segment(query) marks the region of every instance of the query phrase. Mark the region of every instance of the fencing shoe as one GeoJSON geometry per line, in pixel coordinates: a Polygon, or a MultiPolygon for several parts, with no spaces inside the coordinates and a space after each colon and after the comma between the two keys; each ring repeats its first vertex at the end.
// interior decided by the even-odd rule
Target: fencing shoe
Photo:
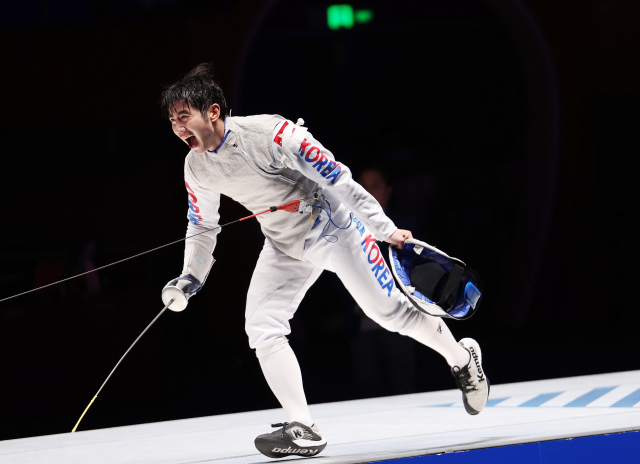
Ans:
{"type": "Polygon", "coordinates": [[[479,414],[484,408],[489,395],[490,387],[489,381],[482,368],[482,357],[480,348],[477,342],[470,338],[464,338],[458,343],[470,352],[470,361],[468,365],[463,367],[454,366],[451,370],[458,388],[462,391],[464,407],[468,414],[473,415],[479,414]]]}
{"type": "Polygon", "coordinates": [[[314,425],[309,427],[298,422],[284,423],[272,424],[272,427],[281,427],[280,429],[271,433],[260,435],[255,439],[255,447],[263,454],[272,458],[280,458],[292,456],[315,456],[321,452],[327,445],[327,441],[320,434],[318,428],[314,425]]]}

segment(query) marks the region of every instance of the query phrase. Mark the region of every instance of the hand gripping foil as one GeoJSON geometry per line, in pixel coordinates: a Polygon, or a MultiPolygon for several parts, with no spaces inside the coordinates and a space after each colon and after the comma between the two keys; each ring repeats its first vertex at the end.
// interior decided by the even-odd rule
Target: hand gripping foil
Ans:
{"type": "Polygon", "coordinates": [[[202,287],[202,283],[190,273],[186,275],[183,275],[169,282],[162,290],[162,299],[164,304],[167,305],[172,300],[174,301],[167,307],[170,309],[177,312],[184,310],[186,308],[189,298],[199,291],[202,287]]]}
{"type": "Polygon", "coordinates": [[[163,288],[162,295],[162,299],[165,305],[172,299],[175,301],[167,308],[174,311],[181,311],[185,309],[187,305],[188,299],[201,289],[204,284],[212,266],[215,261],[209,252],[203,247],[197,243],[190,242],[185,247],[184,263],[182,273],[180,277],[171,281],[163,288]]]}

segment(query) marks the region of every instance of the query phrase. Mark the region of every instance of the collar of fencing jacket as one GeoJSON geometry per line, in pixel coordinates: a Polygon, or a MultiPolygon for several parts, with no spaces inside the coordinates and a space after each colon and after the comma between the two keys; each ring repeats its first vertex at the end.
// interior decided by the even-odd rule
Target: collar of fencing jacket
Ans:
{"type": "MultiPolygon", "coordinates": [[[[218,151],[222,146],[225,142],[229,133],[231,130],[227,123],[231,121],[230,120],[228,116],[223,122],[224,126],[224,134],[223,138],[217,148],[213,151],[207,150],[208,153],[217,153],[218,151]]],[[[231,125],[230,123],[229,126],[231,125]]]]}

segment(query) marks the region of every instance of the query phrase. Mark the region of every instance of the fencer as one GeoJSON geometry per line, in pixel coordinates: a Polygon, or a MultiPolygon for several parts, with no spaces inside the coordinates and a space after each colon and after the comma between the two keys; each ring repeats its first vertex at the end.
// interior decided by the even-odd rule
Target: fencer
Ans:
{"type": "Polygon", "coordinates": [[[288,422],[275,425],[279,430],[256,437],[255,444],[259,451],[270,457],[315,456],[328,445],[310,414],[305,396],[299,363],[287,340],[291,330],[290,322],[306,292],[324,270],[336,273],[363,311],[384,328],[412,338],[436,351],[445,358],[462,393],[467,413],[476,414],[483,410],[488,397],[489,386],[483,371],[480,347],[472,338],[456,341],[442,318],[431,316],[416,308],[394,282],[392,272],[376,244],[379,239],[399,248],[412,236],[410,231],[397,228],[373,197],[353,179],[351,171],[314,137],[299,119],[298,124],[277,115],[231,116],[222,91],[212,78],[210,65],[201,64],[164,90],[161,100],[162,110],[169,118],[173,131],[189,147],[184,166],[185,185],[188,197],[188,219],[187,236],[214,229],[186,240],[183,269],[179,277],[169,282],[162,292],[163,302],[175,301],[169,309],[184,310],[189,298],[203,287],[214,261],[212,255],[217,242],[220,195],[227,195],[254,213],[299,198],[306,207],[303,215],[280,212],[257,216],[266,241],[256,264],[246,297],[246,330],[250,347],[254,349],[267,382],[288,416],[288,422]]]}

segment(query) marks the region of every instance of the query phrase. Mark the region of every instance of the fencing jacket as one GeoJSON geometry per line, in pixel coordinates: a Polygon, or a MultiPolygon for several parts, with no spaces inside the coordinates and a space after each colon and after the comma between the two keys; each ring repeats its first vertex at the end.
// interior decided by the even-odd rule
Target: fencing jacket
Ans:
{"type": "MultiPolygon", "coordinates": [[[[315,192],[325,188],[338,198],[363,222],[367,225],[377,239],[384,240],[391,236],[397,228],[384,213],[378,202],[362,187],[353,180],[349,168],[341,163],[310,134],[307,129],[277,115],[258,115],[246,117],[226,117],[225,122],[225,136],[217,150],[203,153],[189,152],[185,161],[185,181],[189,202],[187,237],[217,227],[219,219],[220,194],[223,194],[239,202],[254,214],[290,201],[308,198],[315,192]]],[[[307,214],[289,213],[282,211],[257,216],[263,233],[277,249],[296,259],[303,259],[305,241],[319,210],[314,208],[312,222],[307,214]]],[[[186,239],[184,273],[193,273],[206,258],[204,251],[211,257],[220,228],[208,232],[186,239]]],[[[194,273],[203,283],[210,268],[210,263],[205,271],[194,273]]]]}

